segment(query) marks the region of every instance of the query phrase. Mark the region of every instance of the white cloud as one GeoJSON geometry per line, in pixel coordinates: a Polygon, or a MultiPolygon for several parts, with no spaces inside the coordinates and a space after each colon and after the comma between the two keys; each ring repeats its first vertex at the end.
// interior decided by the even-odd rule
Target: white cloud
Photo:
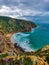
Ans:
{"type": "Polygon", "coordinates": [[[49,16],[49,11],[48,12],[44,12],[39,16],[49,16]]]}
{"type": "Polygon", "coordinates": [[[42,12],[29,9],[24,9],[17,7],[19,6],[11,7],[10,7],[3,5],[0,7],[0,16],[9,16],[17,18],[20,18],[24,16],[33,16],[41,14],[42,12]]]}
{"type": "MultiPolygon", "coordinates": [[[[49,0],[12,0],[12,1],[11,0],[0,0],[0,16],[9,16],[14,18],[25,19],[27,18],[28,20],[36,20],[36,18],[38,17],[38,21],[39,19],[41,20],[42,19],[43,20],[42,16],[44,17],[45,16],[49,17],[49,0]],[[34,16],[34,17],[33,16],[34,16]],[[32,18],[33,17],[33,18],[32,18]],[[41,19],[40,19],[41,18],[41,19]]],[[[44,20],[44,21],[46,21],[44,20]]],[[[45,19],[45,18],[44,19],[45,19]]]]}
{"type": "Polygon", "coordinates": [[[45,11],[46,12],[37,10],[28,9],[24,9],[17,6],[10,7],[5,5],[2,5],[0,8],[0,16],[9,16],[15,18],[25,19],[27,19],[23,17],[26,16],[37,16],[35,15],[44,16],[49,15],[49,12],[45,11]]]}
{"type": "Polygon", "coordinates": [[[44,0],[44,2],[49,2],[49,0],[44,0]]]}

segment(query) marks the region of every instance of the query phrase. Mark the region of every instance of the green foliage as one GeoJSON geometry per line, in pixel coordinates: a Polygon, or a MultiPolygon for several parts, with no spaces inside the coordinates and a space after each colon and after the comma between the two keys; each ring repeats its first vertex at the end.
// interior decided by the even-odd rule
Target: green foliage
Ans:
{"type": "Polygon", "coordinates": [[[2,62],[0,60],[0,65],[2,65],[2,62]]]}
{"type": "Polygon", "coordinates": [[[0,56],[0,60],[1,59],[7,56],[7,54],[1,54],[0,56]]]}
{"type": "Polygon", "coordinates": [[[24,58],[23,65],[32,65],[33,63],[30,58],[24,58]]]}
{"type": "Polygon", "coordinates": [[[48,63],[49,65],[49,54],[46,58],[46,60],[48,63]]]}
{"type": "Polygon", "coordinates": [[[0,17],[0,29],[3,30],[4,32],[9,33],[9,32],[14,32],[14,31],[23,31],[26,30],[28,28],[29,29],[30,26],[32,28],[32,26],[35,27],[36,25],[33,23],[29,21],[21,20],[20,19],[13,19],[9,17],[0,17]],[[31,26],[30,25],[31,24],[31,26]],[[34,26],[33,25],[34,25],[34,26]]]}

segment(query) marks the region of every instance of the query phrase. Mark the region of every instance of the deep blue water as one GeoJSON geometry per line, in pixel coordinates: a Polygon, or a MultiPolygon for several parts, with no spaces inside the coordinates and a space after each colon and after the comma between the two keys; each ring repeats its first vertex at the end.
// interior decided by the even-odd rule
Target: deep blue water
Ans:
{"type": "Polygon", "coordinates": [[[25,33],[20,32],[15,34],[13,38],[15,39],[13,40],[19,44],[17,45],[19,45],[27,51],[37,50],[37,49],[41,48],[46,45],[49,44],[49,24],[45,23],[39,23],[41,24],[38,23],[36,28],[32,28],[32,31],[30,32],[23,32],[25,33]]]}

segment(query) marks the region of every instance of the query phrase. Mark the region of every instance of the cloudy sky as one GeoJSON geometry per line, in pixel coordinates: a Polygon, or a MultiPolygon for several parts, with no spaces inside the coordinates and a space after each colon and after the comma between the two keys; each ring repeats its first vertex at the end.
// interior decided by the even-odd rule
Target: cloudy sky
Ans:
{"type": "Polygon", "coordinates": [[[49,0],[0,0],[0,16],[8,16],[18,18],[32,20],[30,21],[34,20],[32,21],[39,21],[37,22],[41,21],[39,22],[45,22],[49,23],[48,21],[49,19],[49,0]]]}

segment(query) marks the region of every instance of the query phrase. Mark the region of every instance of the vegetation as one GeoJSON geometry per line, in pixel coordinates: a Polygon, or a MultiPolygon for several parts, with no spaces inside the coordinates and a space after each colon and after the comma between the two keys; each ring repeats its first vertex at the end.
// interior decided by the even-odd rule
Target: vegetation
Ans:
{"type": "Polygon", "coordinates": [[[23,65],[32,65],[33,63],[30,58],[24,58],[23,65]]]}
{"type": "Polygon", "coordinates": [[[7,54],[1,54],[0,56],[0,60],[1,59],[7,56],[7,54]]]}
{"type": "Polygon", "coordinates": [[[31,31],[31,30],[32,27],[36,27],[36,25],[32,22],[18,19],[14,19],[9,17],[5,17],[1,16],[3,17],[0,16],[0,65],[49,65],[49,45],[45,46],[45,47],[38,50],[34,52],[26,52],[20,47],[15,44],[12,43],[11,40],[10,40],[12,35],[14,34],[12,33],[19,32],[27,32],[31,31]]]}
{"type": "Polygon", "coordinates": [[[0,17],[0,30],[4,31],[5,33],[14,32],[12,31],[16,32],[19,31],[17,32],[24,31],[30,31],[32,27],[36,27],[37,26],[33,23],[29,21],[22,20],[9,18],[10,17],[0,17]]]}

